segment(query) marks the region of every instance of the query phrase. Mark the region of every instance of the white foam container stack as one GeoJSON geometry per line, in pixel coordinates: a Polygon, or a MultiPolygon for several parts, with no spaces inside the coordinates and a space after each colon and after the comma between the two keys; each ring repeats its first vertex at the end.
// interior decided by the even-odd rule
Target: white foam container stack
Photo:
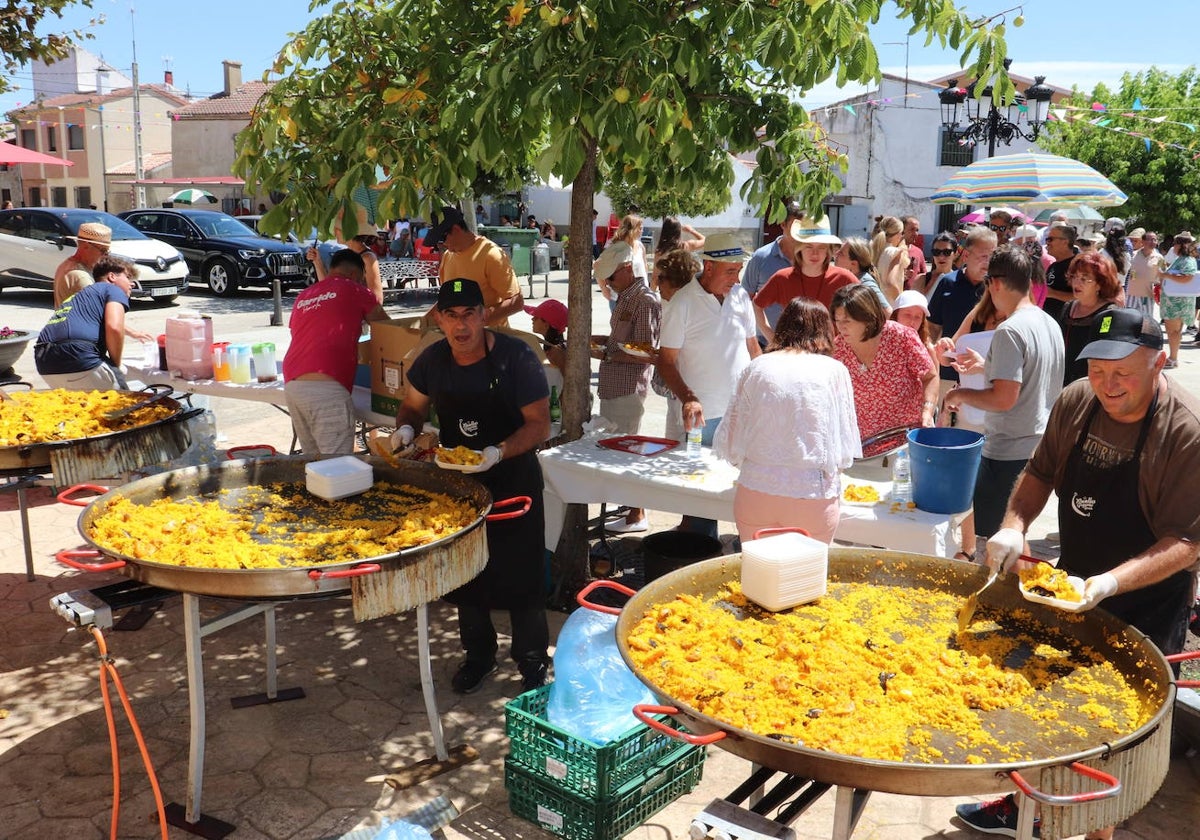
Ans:
{"type": "Polygon", "coordinates": [[[819,598],[826,593],[828,568],[828,545],[803,534],[797,533],[783,533],[743,542],[742,547],[741,585],[744,595],[767,610],[774,612],[782,611],[819,598]]]}
{"type": "Polygon", "coordinates": [[[331,501],[359,494],[369,489],[373,484],[373,466],[351,455],[307,463],[305,469],[307,491],[331,501]]]}

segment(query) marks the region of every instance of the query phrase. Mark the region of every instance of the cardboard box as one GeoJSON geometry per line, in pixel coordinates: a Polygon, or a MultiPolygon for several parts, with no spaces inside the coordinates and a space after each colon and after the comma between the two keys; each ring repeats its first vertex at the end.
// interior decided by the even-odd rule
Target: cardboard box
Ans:
{"type": "MultiPolygon", "coordinates": [[[[409,317],[371,323],[370,359],[371,375],[371,410],[381,414],[394,415],[404,398],[404,391],[407,386],[407,372],[415,358],[430,344],[445,337],[438,329],[425,331],[423,317],[409,317]]],[[[536,334],[505,328],[495,330],[522,339],[533,349],[541,361],[546,362],[540,339],[536,334]]]]}
{"type": "Polygon", "coordinates": [[[407,383],[405,358],[420,344],[422,337],[420,318],[404,318],[372,322],[369,355],[369,363],[371,370],[371,409],[377,413],[394,415],[402,401],[407,383]]]}

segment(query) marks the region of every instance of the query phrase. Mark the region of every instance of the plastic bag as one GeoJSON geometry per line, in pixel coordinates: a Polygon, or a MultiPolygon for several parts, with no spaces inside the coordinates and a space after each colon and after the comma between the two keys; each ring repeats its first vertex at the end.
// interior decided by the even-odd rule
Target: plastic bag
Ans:
{"type": "Polygon", "coordinates": [[[581,607],[570,615],[559,633],[554,656],[555,681],[551,684],[547,712],[549,722],[573,735],[600,745],[608,743],[639,723],[632,713],[633,705],[654,703],[655,699],[647,687],[637,679],[622,659],[615,638],[616,616],[581,607]]]}
{"type": "Polygon", "coordinates": [[[432,835],[423,827],[401,819],[383,825],[378,833],[371,840],[432,840],[432,835]]]}

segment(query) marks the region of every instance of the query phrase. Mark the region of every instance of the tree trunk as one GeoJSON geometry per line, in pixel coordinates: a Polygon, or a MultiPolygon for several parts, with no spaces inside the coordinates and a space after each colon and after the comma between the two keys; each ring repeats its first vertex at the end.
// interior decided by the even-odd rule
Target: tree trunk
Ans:
{"type": "MultiPolygon", "coordinates": [[[[591,139],[585,153],[585,160],[572,185],[569,237],[566,253],[569,276],[568,302],[569,318],[567,346],[567,366],[562,397],[562,440],[576,440],[582,435],[582,424],[590,418],[590,341],[592,317],[592,213],[596,179],[597,143],[591,139]]],[[[570,607],[574,593],[588,581],[587,505],[570,504],[567,508],[563,529],[554,555],[553,574],[555,585],[554,602],[570,607]]]]}

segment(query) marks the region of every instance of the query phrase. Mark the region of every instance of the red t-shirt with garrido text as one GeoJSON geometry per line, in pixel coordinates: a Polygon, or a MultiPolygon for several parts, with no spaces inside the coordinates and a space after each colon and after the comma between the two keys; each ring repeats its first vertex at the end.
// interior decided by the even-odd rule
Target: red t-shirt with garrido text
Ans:
{"type": "Polygon", "coordinates": [[[321,373],[333,377],[349,391],[353,388],[362,323],[377,304],[375,297],[366,287],[342,276],[332,275],[301,292],[296,298],[290,320],[291,341],[283,362],[283,374],[286,382],[308,373],[321,373]]]}

